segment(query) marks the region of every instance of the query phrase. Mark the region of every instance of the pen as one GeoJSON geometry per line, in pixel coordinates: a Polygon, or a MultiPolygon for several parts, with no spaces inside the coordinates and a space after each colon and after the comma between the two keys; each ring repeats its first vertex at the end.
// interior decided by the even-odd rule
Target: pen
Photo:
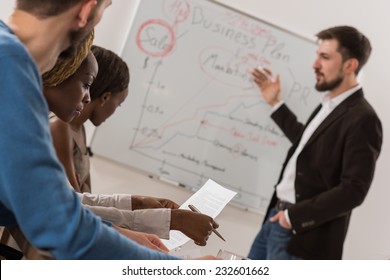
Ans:
{"type": "Polygon", "coordinates": [[[273,82],[275,82],[274,78],[266,72],[264,68],[262,66],[258,66],[257,69],[268,79],[273,82]]]}
{"type": "MultiPolygon", "coordinates": [[[[190,204],[188,206],[192,211],[197,213],[201,213],[194,205],[190,204]]],[[[220,238],[224,241],[226,242],[226,241],[222,236],[217,230],[213,228],[212,231],[220,238]]]]}

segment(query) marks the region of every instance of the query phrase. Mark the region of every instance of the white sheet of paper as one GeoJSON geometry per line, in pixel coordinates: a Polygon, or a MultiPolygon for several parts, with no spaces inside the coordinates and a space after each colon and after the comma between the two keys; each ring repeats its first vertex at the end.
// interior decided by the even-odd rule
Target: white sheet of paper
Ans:
{"type": "Polygon", "coordinates": [[[191,259],[198,258],[202,256],[201,251],[200,249],[183,250],[179,249],[180,250],[171,250],[169,253],[169,255],[175,256],[182,259],[191,259]]]}
{"type": "MultiPolygon", "coordinates": [[[[185,209],[189,210],[188,205],[191,204],[195,206],[200,212],[214,218],[220,213],[227,204],[237,193],[233,191],[227,189],[223,187],[214,181],[209,179],[202,187],[185,202],[181,205],[180,209],[185,209]]],[[[170,233],[170,240],[161,240],[169,250],[172,250],[187,243],[191,239],[179,231],[172,230],[170,233]]]]}

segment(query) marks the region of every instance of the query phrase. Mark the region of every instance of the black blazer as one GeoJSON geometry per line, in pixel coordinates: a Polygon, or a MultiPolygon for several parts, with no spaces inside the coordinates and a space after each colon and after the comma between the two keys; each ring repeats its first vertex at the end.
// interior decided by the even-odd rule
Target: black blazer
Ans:
{"type": "MultiPolygon", "coordinates": [[[[342,259],[343,245],[346,235],[352,209],[362,203],[368,191],[374,175],[375,165],[381,149],[382,141],[382,128],[380,120],[373,109],[363,96],[363,91],[360,89],[345,100],[326,118],[313,134],[297,158],[295,186],[296,198],[296,204],[288,210],[294,233],[287,246],[287,251],[292,254],[305,259],[342,259]]],[[[297,147],[305,127],[297,121],[296,116],[284,105],[270,116],[278,125],[293,144],[288,153],[280,175],[279,182],[288,161],[297,147]]],[[[275,206],[276,200],[276,191],[272,199],[267,212],[275,206]]],[[[320,109],[319,105],[310,117],[306,126],[320,109]]]]}

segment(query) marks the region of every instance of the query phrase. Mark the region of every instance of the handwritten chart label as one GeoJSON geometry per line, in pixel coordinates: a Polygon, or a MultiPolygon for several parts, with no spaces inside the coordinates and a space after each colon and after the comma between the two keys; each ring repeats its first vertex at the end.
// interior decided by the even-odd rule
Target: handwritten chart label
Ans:
{"type": "Polygon", "coordinates": [[[172,30],[170,25],[165,22],[161,20],[156,19],[152,19],[142,24],[137,34],[136,42],[140,50],[149,55],[153,57],[163,57],[169,54],[173,50],[175,43],[175,36],[172,30]]]}

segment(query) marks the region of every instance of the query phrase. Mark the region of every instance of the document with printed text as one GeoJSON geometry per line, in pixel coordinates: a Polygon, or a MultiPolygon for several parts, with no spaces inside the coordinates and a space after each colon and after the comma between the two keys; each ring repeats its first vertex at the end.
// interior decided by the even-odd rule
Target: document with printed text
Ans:
{"type": "MultiPolygon", "coordinates": [[[[185,202],[181,205],[180,209],[185,209],[190,210],[188,206],[190,204],[194,205],[200,212],[214,218],[220,213],[227,204],[237,193],[233,191],[227,189],[210,179],[202,186],[202,187],[185,202]]],[[[170,233],[170,240],[162,240],[165,245],[170,251],[186,243],[191,240],[191,239],[179,231],[172,230],[170,233]]]]}

